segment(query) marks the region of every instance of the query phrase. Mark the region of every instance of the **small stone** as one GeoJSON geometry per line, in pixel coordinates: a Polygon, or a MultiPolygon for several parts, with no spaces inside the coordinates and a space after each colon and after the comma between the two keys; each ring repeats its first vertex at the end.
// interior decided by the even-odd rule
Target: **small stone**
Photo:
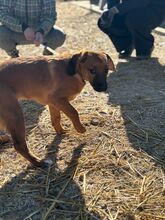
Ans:
{"type": "Polygon", "coordinates": [[[99,120],[95,118],[94,117],[91,121],[91,124],[95,126],[97,126],[99,124],[99,120]]]}

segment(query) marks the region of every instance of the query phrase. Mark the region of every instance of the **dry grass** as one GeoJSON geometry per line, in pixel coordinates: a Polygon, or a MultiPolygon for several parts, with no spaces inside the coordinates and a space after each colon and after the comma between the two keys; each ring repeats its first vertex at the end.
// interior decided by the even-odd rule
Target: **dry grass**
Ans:
{"type": "MultiPolygon", "coordinates": [[[[21,102],[24,111],[27,125],[27,141],[30,149],[41,158],[48,157],[54,161],[54,165],[49,170],[36,169],[30,166],[28,162],[15,152],[11,143],[1,146],[0,193],[0,219],[7,220],[47,220],[81,220],[154,220],[165,219],[165,174],[164,170],[165,146],[165,118],[164,61],[164,49],[162,45],[163,37],[155,34],[156,46],[153,57],[160,57],[149,61],[137,62],[133,58],[131,62],[119,61],[116,53],[108,38],[97,29],[96,24],[98,16],[68,2],[59,4],[57,9],[59,13],[58,24],[65,29],[67,36],[66,44],[57,51],[73,51],[82,49],[103,50],[109,53],[117,66],[117,73],[111,73],[108,80],[109,88],[106,94],[95,93],[88,84],[73,104],[79,112],[82,121],[88,130],[85,134],[80,135],[75,132],[69,120],[64,116],[63,121],[64,127],[70,130],[66,136],[58,137],[51,126],[47,108],[31,102],[21,102]]],[[[27,47],[20,47],[22,55],[41,54],[41,48],[27,47]]],[[[4,60],[7,56],[2,52],[1,56],[4,60]]]]}

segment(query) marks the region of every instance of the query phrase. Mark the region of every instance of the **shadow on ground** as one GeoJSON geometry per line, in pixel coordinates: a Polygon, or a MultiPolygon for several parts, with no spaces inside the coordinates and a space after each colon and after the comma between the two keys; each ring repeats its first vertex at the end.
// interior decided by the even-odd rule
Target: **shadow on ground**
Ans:
{"type": "Polygon", "coordinates": [[[156,58],[150,60],[142,61],[138,61],[133,58],[127,61],[120,61],[117,65],[117,72],[110,75],[108,80],[109,84],[109,88],[108,92],[109,98],[109,104],[112,105],[119,106],[120,108],[121,114],[124,120],[125,129],[129,140],[133,147],[144,151],[157,161],[164,164],[165,158],[165,92],[165,67],[160,64],[156,58]]]}
{"type": "MultiPolygon", "coordinates": [[[[87,210],[84,198],[79,186],[74,180],[74,176],[76,173],[77,168],[79,159],[85,143],[80,144],[74,148],[72,156],[65,169],[62,172],[58,167],[57,161],[59,146],[63,138],[59,136],[55,136],[54,140],[47,147],[47,154],[46,158],[51,158],[54,162],[52,167],[48,170],[36,169],[29,166],[29,168],[18,175],[19,176],[14,177],[1,188],[0,193],[0,217],[4,220],[21,220],[25,219],[42,220],[48,219],[52,220],[55,219],[59,220],[74,219],[90,220],[97,219],[101,219],[97,214],[91,213],[87,210]]],[[[80,180],[81,183],[84,180],[80,180]]]]}

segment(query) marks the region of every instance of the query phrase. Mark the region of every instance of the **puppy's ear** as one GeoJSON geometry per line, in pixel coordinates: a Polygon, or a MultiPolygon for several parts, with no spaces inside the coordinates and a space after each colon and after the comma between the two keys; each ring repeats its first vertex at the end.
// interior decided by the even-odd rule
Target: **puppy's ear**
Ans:
{"type": "Polygon", "coordinates": [[[70,59],[68,63],[67,71],[68,75],[69,75],[71,76],[76,74],[76,67],[78,62],[83,63],[87,60],[88,52],[86,51],[87,52],[82,52],[78,54],[74,54],[70,59]]]}
{"type": "Polygon", "coordinates": [[[70,75],[71,76],[76,74],[76,68],[79,57],[79,54],[74,54],[69,60],[67,70],[68,75],[70,75]]]}
{"type": "Polygon", "coordinates": [[[107,58],[108,64],[109,69],[113,71],[117,71],[116,70],[115,66],[112,60],[108,54],[105,54],[107,58]]]}

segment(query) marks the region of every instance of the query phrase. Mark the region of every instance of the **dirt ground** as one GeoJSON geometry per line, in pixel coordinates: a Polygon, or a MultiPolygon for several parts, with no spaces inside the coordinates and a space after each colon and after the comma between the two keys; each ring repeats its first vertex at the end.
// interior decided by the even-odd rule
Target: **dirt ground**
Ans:
{"type": "MultiPolygon", "coordinates": [[[[58,18],[57,25],[64,29],[67,35],[66,43],[56,51],[65,51],[74,51],[84,49],[100,51],[104,51],[111,56],[116,66],[117,71],[110,74],[108,78],[109,87],[107,93],[97,93],[87,84],[82,93],[72,102],[80,114],[81,119],[88,131],[83,135],[77,134],[69,120],[63,115],[63,125],[71,131],[65,136],[61,137],[57,136],[51,125],[47,108],[33,102],[21,101],[26,121],[27,140],[30,150],[42,158],[50,158],[55,162],[49,170],[36,169],[15,152],[11,142],[0,147],[0,220],[7,220],[81,220],[152,220],[165,219],[165,117],[165,57],[164,35],[160,33],[154,33],[155,39],[155,47],[152,59],[147,61],[137,61],[134,54],[130,60],[118,60],[117,54],[108,37],[99,31],[96,24],[99,15],[81,8],[69,2],[57,3],[58,18]]],[[[43,49],[32,46],[19,47],[21,56],[41,55],[43,49]]],[[[0,51],[1,60],[7,59],[6,53],[0,51]]]]}

